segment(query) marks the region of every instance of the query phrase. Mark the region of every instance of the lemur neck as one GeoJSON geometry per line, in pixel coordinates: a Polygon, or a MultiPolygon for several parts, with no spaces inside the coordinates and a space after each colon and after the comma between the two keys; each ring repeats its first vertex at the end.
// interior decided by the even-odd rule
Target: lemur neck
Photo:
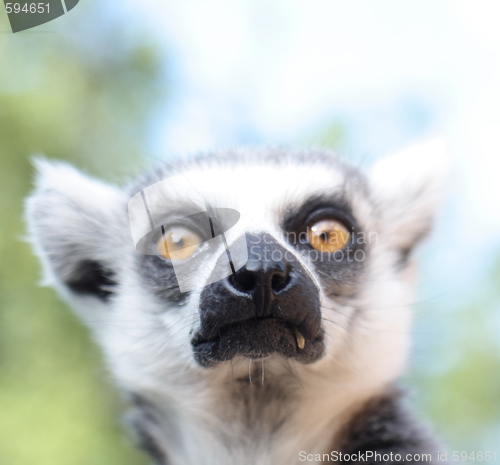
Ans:
{"type": "Polygon", "coordinates": [[[162,395],[135,399],[139,411],[134,422],[144,448],[161,464],[234,465],[300,464],[300,451],[311,453],[327,453],[332,450],[337,436],[356,408],[373,394],[364,390],[329,389],[325,386],[300,383],[296,378],[294,384],[290,378],[269,376],[264,382],[254,374],[250,382],[250,377],[234,378],[216,386],[207,385],[194,396],[192,390],[183,398],[179,391],[174,398],[162,395]]]}

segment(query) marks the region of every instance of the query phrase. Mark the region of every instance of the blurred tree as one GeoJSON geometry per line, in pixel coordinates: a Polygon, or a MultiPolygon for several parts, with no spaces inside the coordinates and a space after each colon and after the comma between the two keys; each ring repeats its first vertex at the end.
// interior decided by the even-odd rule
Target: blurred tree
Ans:
{"type": "Polygon", "coordinates": [[[495,451],[500,445],[500,340],[499,336],[500,292],[500,259],[498,264],[484,280],[484,285],[474,302],[452,311],[442,312],[430,302],[426,304],[419,315],[416,333],[420,347],[420,361],[413,369],[408,380],[409,384],[416,386],[415,399],[422,414],[432,420],[436,430],[442,435],[448,450],[473,451],[486,450],[495,451]]]}
{"type": "Polygon", "coordinates": [[[344,156],[343,146],[345,142],[346,128],[345,123],[338,119],[334,119],[324,124],[320,129],[316,128],[312,132],[298,139],[294,144],[301,148],[305,145],[333,150],[340,150],[344,156]]]}
{"type": "MultiPolygon", "coordinates": [[[[68,160],[91,173],[106,177],[128,173],[140,166],[139,151],[144,145],[155,102],[165,97],[159,53],[140,26],[133,26],[131,19],[119,15],[120,6],[87,0],[63,17],[32,30],[16,34],[0,33],[0,350],[0,464],[5,465],[22,465],[33,463],[40,465],[122,465],[146,463],[144,456],[132,447],[120,425],[120,403],[102,371],[100,357],[86,332],[50,289],[36,287],[40,270],[28,245],[23,242],[22,205],[31,185],[32,169],[29,159],[31,155],[43,153],[52,158],[68,160]]],[[[4,10],[0,15],[0,32],[10,29],[4,10]]]]}
{"type": "Polygon", "coordinates": [[[323,131],[319,135],[314,141],[315,145],[322,147],[333,149],[337,149],[341,144],[345,135],[345,126],[339,121],[334,121],[323,131]]]}

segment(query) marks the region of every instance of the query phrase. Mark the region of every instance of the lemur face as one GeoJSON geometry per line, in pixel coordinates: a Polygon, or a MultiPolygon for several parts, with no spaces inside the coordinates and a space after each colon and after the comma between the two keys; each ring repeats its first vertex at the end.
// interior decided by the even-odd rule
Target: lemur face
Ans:
{"type": "Polygon", "coordinates": [[[38,161],[37,189],[27,203],[27,222],[48,283],[56,287],[93,330],[119,383],[134,391],[188,387],[193,384],[223,382],[231,370],[233,378],[250,376],[252,360],[266,365],[266,376],[286,378],[290,362],[296,370],[338,379],[349,373],[363,373],[370,382],[384,383],[400,373],[407,347],[408,306],[413,301],[410,252],[429,230],[439,185],[434,171],[425,172],[422,158],[431,158],[441,149],[439,143],[431,142],[380,162],[368,176],[326,152],[283,153],[278,151],[239,151],[200,157],[172,167],[163,167],[122,190],[91,179],[66,165],[38,161]]]}
{"type": "Polygon", "coordinates": [[[194,324],[186,329],[195,361],[203,366],[212,366],[239,356],[255,359],[276,355],[306,363],[317,361],[325,353],[325,332],[321,306],[331,307],[337,303],[355,297],[364,268],[368,265],[365,231],[372,229],[375,206],[371,204],[364,179],[357,173],[336,162],[329,166],[323,161],[309,167],[304,162],[259,164],[235,163],[229,166],[212,162],[188,169],[179,175],[154,183],[152,191],[147,185],[134,186],[141,190],[129,211],[134,223],[152,223],[145,241],[141,239],[142,255],[136,255],[137,280],[157,299],[158,308],[175,312],[183,304],[182,311],[188,308],[194,324]],[[195,199],[188,199],[182,185],[193,186],[206,212],[189,214],[196,210],[195,199]],[[241,212],[236,224],[227,221],[225,212],[241,212]],[[221,233],[211,235],[211,225],[221,233]]]}

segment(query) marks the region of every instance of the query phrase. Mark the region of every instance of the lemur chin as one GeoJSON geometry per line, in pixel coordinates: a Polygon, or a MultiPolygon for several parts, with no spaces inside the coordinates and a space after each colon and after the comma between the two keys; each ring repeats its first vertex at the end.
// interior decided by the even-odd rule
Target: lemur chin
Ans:
{"type": "Polygon", "coordinates": [[[327,462],[345,453],[342,461],[413,463],[429,453],[436,462],[437,446],[432,435],[414,421],[401,402],[401,391],[394,383],[405,367],[409,343],[410,307],[415,300],[413,250],[428,233],[443,189],[442,142],[432,139],[380,160],[366,175],[328,151],[236,150],[191,158],[161,167],[123,188],[96,181],[63,163],[37,160],[36,188],[26,203],[26,222],[34,248],[43,266],[45,283],[55,288],[88,325],[101,347],[113,377],[135,408],[130,419],[141,444],[160,465],[290,465],[312,460],[327,462]]]}

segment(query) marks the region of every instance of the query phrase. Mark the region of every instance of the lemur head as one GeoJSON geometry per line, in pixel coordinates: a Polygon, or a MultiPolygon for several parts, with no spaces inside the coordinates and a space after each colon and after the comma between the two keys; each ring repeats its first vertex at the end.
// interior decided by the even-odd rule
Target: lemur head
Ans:
{"type": "Polygon", "coordinates": [[[326,151],[289,152],[276,150],[239,150],[207,155],[159,169],[122,189],[87,177],[66,164],[38,161],[36,189],[27,202],[27,223],[35,249],[43,265],[46,284],[54,286],[87,323],[102,346],[116,380],[129,391],[175,391],[226,382],[228,378],[248,380],[252,361],[266,364],[266,381],[279,383],[295,374],[310,374],[300,379],[336,383],[362,379],[362,385],[376,387],[392,381],[402,369],[408,344],[409,305],[413,302],[412,250],[429,231],[439,193],[440,173],[427,166],[441,148],[440,142],[428,142],[382,160],[366,175],[326,151]]]}

